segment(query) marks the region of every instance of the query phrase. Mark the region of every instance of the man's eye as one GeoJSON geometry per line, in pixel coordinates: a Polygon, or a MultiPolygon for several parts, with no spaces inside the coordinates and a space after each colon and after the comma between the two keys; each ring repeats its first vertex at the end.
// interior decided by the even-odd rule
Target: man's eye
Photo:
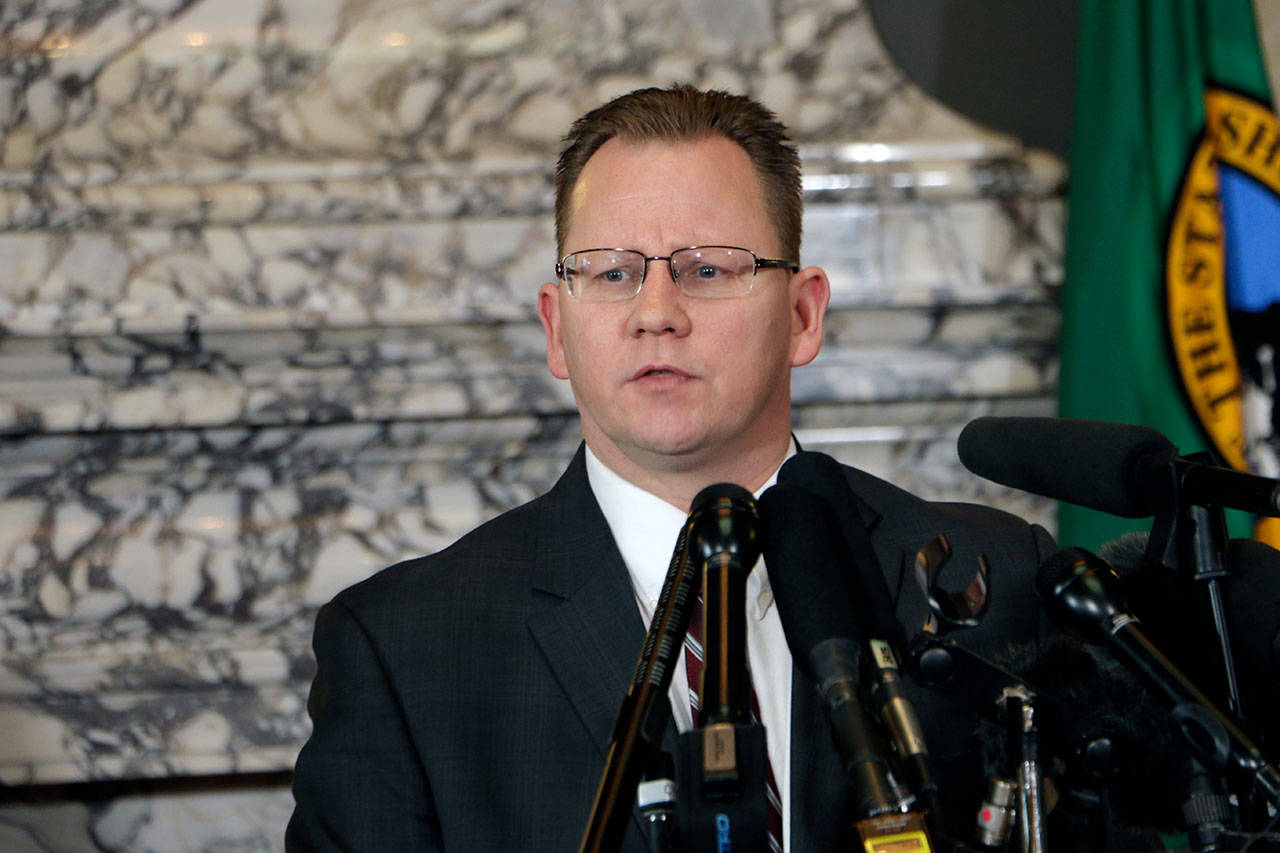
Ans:
{"type": "Polygon", "coordinates": [[[703,264],[694,268],[693,273],[696,278],[704,280],[712,280],[726,276],[728,272],[722,268],[708,264],[703,264]]]}
{"type": "Polygon", "coordinates": [[[631,276],[627,270],[623,268],[616,268],[604,271],[597,277],[603,282],[612,284],[623,283],[629,280],[631,276]]]}

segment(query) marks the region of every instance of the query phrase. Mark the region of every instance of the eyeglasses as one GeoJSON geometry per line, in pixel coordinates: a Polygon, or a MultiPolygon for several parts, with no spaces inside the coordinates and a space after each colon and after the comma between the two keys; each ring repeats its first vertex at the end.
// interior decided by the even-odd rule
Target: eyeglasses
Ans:
{"type": "Polygon", "coordinates": [[[641,251],[622,249],[591,249],[567,254],[556,266],[557,278],[565,284],[572,297],[591,302],[623,301],[633,298],[640,292],[650,261],[667,261],[672,279],[683,294],[695,298],[720,299],[742,296],[751,291],[756,273],[759,269],[782,268],[794,273],[799,269],[798,263],[789,260],[760,258],[747,249],[724,246],[695,246],[675,250],[668,256],[645,256],[641,251]]]}

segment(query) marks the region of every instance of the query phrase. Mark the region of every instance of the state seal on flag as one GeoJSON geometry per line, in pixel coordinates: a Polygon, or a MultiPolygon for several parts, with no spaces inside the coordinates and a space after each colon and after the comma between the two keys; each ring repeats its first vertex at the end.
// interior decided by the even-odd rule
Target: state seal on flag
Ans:
{"type": "Polygon", "coordinates": [[[1280,131],[1276,115],[1267,104],[1226,89],[1210,87],[1205,92],[1205,126],[1192,151],[1172,212],[1166,246],[1165,269],[1166,318],[1169,338],[1183,388],[1198,421],[1221,457],[1233,467],[1273,477],[1280,476],[1280,395],[1277,391],[1277,372],[1280,365],[1280,131]]]}

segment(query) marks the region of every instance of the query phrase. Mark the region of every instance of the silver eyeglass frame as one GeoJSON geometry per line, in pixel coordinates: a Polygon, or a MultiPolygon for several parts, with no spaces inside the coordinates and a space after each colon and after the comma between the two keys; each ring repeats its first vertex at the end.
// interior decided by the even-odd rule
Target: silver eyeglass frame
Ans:
{"type": "MultiPolygon", "coordinates": [[[[686,293],[671,262],[675,254],[691,250],[706,249],[728,249],[750,255],[753,260],[752,281],[760,269],[784,268],[794,275],[800,268],[799,263],[788,259],[761,258],[752,251],[743,247],[713,244],[682,247],[672,251],[668,256],[648,256],[639,250],[614,247],[600,247],[574,251],[566,254],[555,264],[556,280],[564,284],[573,298],[580,298],[572,289],[565,274],[565,263],[570,256],[599,251],[610,252],[623,252],[640,256],[644,262],[640,279],[635,291],[628,299],[633,298],[640,293],[646,279],[649,261],[667,261],[668,271],[680,291],[691,298],[735,298],[733,297],[709,297],[686,293]]],[[[752,291],[750,287],[738,296],[746,295],[752,291]]],[[[625,299],[604,301],[626,301],[625,299]]]]}

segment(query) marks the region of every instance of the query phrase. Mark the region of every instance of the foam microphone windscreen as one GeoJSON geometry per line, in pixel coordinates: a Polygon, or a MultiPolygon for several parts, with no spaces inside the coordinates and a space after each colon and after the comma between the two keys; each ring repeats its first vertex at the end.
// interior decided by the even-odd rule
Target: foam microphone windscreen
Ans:
{"type": "MultiPolygon", "coordinates": [[[[1122,826],[1172,832],[1183,828],[1180,806],[1185,796],[1185,773],[1190,753],[1170,722],[1168,710],[1105,650],[1063,638],[1044,644],[1011,645],[996,662],[1032,685],[1040,694],[1052,700],[1058,720],[1041,735],[1056,767],[1065,768],[1058,784],[1064,794],[1078,793],[1078,788],[1101,787],[1108,789],[1115,820],[1122,826]],[[1112,744],[1117,767],[1110,782],[1090,780],[1084,770],[1090,764],[1081,751],[1082,745],[1104,735],[1112,744]]],[[[978,732],[986,775],[1008,773],[1007,730],[984,719],[978,732]]]]}
{"type": "MultiPolygon", "coordinates": [[[[1227,552],[1230,575],[1220,580],[1225,614],[1231,641],[1246,724],[1256,731],[1269,755],[1280,752],[1280,551],[1254,539],[1232,539],[1227,552]]],[[[1172,661],[1220,707],[1227,707],[1226,682],[1206,586],[1184,573],[1176,573],[1160,566],[1143,566],[1148,533],[1131,533],[1100,546],[1099,554],[1115,568],[1127,601],[1151,638],[1172,661]]]]}
{"type": "MultiPolygon", "coordinates": [[[[1234,574],[1227,584],[1227,608],[1233,620],[1232,629],[1239,642],[1239,654],[1245,663],[1273,686],[1280,684],[1280,551],[1254,539],[1232,539],[1229,546],[1229,555],[1234,574]]],[[[1275,715],[1280,715],[1280,704],[1270,710],[1275,715]]]]}
{"type": "Polygon", "coordinates": [[[782,467],[778,476],[778,485],[798,486],[817,496],[825,504],[849,558],[844,567],[857,618],[870,635],[888,640],[899,649],[906,645],[905,631],[896,618],[893,602],[883,571],[858,511],[858,501],[847,479],[844,467],[832,457],[822,453],[807,451],[794,454],[782,467]]]}
{"type": "Polygon", "coordinates": [[[1144,457],[1174,453],[1174,447],[1161,433],[1147,427],[1082,420],[1028,417],[982,417],[971,422],[960,432],[957,447],[961,462],[971,472],[998,483],[1051,498],[1121,516],[1138,518],[1153,515],[1156,507],[1135,476],[1135,468],[1144,457]]]}
{"type": "Polygon", "coordinates": [[[764,557],[774,597],[787,641],[796,662],[809,676],[809,653],[817,644],[832,638],[859,639],[858,627],[851,608],[849,589],[841,567],[847,559],[831,516],[822,499],[795,485],[780,483],[766,490],[758,501],[764,529],[764,557]]]}

